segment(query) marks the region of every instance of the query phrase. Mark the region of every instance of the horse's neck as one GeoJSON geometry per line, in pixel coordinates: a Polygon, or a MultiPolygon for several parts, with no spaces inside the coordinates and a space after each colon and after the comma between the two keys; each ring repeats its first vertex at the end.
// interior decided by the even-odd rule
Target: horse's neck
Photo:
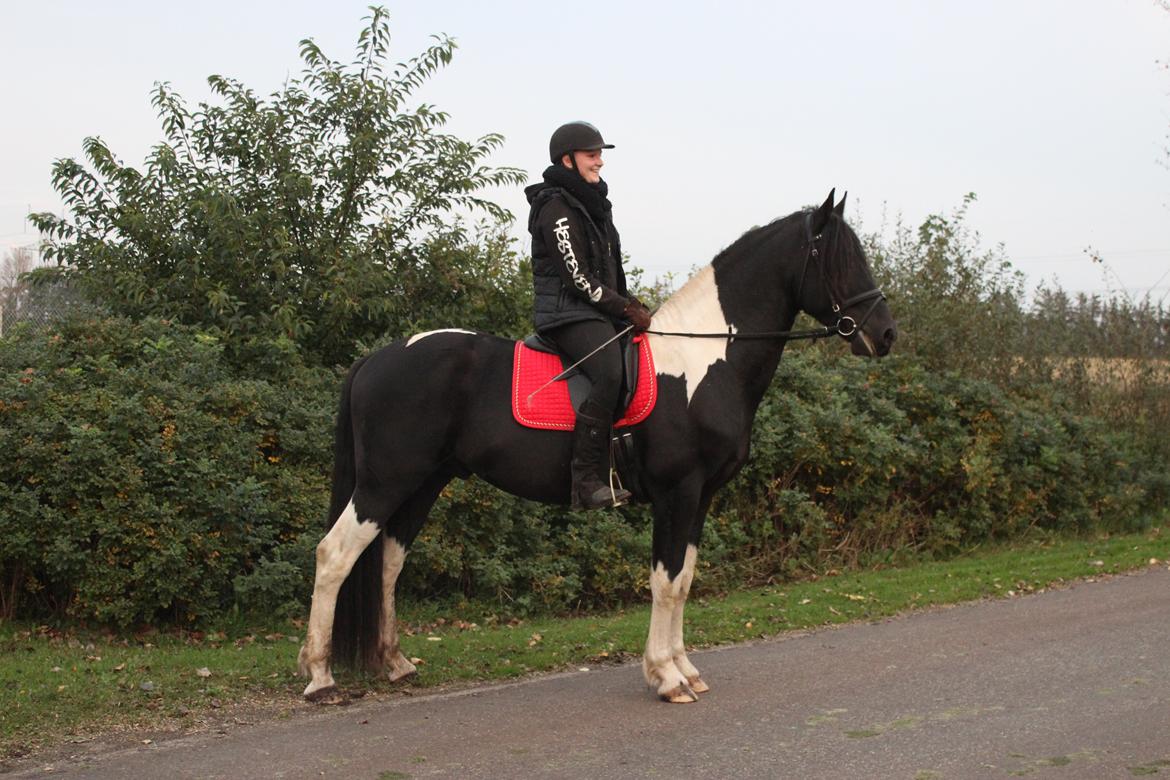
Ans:
{"type": "MultiPolygon", "coordinates": [[[[739,304],[728,304],[733,309],[732,316],[742,332],[786,332],[791,330],[796,317],[795,288],[799,283],[794,267],[799,251],[791,242],[778,240],[773,244],[758,249],[751,255],[738,258],[741,265],[738,269],[729,269],[720,276],[727,278],[720,283],[727,288],[726,298],[739,304]]],[[[758,405],[774,376],[786,344],[786,339],[771,338],[763,340],[742,340],[732,358],[744,376],[745,397],[753,409],[758,405]]]]}
{"type": "Polygon", "coordinates": [[[697,333],[727,332],[729,324],[719,299],[713,267],[709,265],[699,271],[679,290],[668,299],[653,316],[653,329],[663,331],[697,333]]]}
{"type": "MultiPolygon", "coordinates": [[[[789,308],[777,298],[771,298],[771,311],[749,311],[753,298],[741,284],[732,285],[721,297],[714,266],[707,266],[698,272],[655,313],[651,328],[656,331],[687,333],[730,333],[787,330],[793,319],[782,313],[789,308]],[[725,311],[724,302],[731,308],[725,311]]],[[[727,361],[733,368],[741,383],[745,399],[755,408],[775,371],[783,349],[782,340],[739,341],[736,349],[729,349],[732,340],[717,338],[651,337],[656,365],[660,372],[683,377],[687,384],[688,403],[706,372],[719,360],[727,361]]]]}

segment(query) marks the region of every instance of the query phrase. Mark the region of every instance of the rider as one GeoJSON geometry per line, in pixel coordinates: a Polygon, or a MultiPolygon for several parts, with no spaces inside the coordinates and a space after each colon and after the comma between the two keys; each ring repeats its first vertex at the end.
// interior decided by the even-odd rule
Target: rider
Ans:
{"type": "MultiPolygon", "coordinates": [[[[610,339],[629,322],[639,331],[650,327],[651,313],[641,302],[628,294],[622,263],[619,235],[613,223],[607,183],[601,179],[602,149],[611,149],[594,125],[579,121],[560,126],[549,140],[551,165],[543,172],[543,181],[524,190],[531,206],[529,228],[532,238],[535,330],[554,343],[575,364],[610,339]]],[[[628,491],[610,489],[609,442],[622,382],[621,352],[615,340],[578,366],[593,384],[589,395],[577,410],[571,466],[573,507],[591,509],[621,505],[631,497],[628,491]]]]}

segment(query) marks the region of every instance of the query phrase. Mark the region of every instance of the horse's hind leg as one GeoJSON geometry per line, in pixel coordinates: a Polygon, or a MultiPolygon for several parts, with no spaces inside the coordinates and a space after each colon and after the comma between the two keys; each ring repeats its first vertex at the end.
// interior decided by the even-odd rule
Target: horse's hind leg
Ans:
{"type": "Polygon", "coordinates": [[[381,532],[378,523],[371,520],[359,521],[354,504],[352,500],[317,547],[315,580],[310,617],[305,643],[300,652],[299,663],[301,673],[311,675],[311,679],[303,695],[312,702],[324,699],[336,692],[335,683],[329,666],[330,640],[338,591],[360,554],[381,532]]]}
{"type": "Polygon", "coordinates": [[[395,604],[395,587],[406,558],[407,548],[395,538],[388,538],[383,548],[382,613],[380,624],[379,657],[390,681],[397,681],[416,674],[416,667],[400,651],[399,645],[395,604]]]}
{"type": "Polygon", "coordinates": [[[433,477],[398,510],[387,525],[386,532],[388,537],[383,548],[382,611],[380,626],[379,657],[390,681],[397,681],[414,675],[417,670],[413,663],[402,654],[399,645],[395,599],[395,588],[406,558],[408,548],[420,529],[439,494],[452,477],[448,474],[440,474],[433,477]]]}

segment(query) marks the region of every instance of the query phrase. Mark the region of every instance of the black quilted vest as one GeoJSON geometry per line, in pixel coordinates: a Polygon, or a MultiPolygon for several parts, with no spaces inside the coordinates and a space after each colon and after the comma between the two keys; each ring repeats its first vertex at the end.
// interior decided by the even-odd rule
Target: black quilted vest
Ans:
{"type": "Polygon", "coordinates": [[[545,235],[550,226],[542,222],[543,207],[554,198],[561,198],[572,208],[584,233],[587,256],[585,260],[590,273],[605,286],[623,296],[628,295],[621,257],[620,238],[611,218],[599,223],[592,218],[582,203],[565,189],[542,182],[525,189],[531,208],[528,227],[532,238],[532,269],[534,281],[534,324],[538,332],[573,322],[592,319],[618,322],[564,286],[556,264],[564,262],[554,246],[546,246],[545,235]]]}

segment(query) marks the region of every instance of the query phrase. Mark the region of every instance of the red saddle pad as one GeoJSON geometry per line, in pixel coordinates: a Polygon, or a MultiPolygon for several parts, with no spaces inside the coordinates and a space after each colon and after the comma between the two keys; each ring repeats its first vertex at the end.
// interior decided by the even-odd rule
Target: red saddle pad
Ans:
{"type": "MultiPolygon", "coordinates": [[[[518,340],[515,345],[512,390],[512,407],[514,418],[519,424],[533,428],[559,430],[573,430],[575,423],[575,411],[571,404],[567,380],[554,382],[529,399],[531,394],[563,370],[560,356],[530,349],[518,340]]],[[[624,427],[640,423],[650,414],[656,402],[657,394],[656,375],[648,339],[641,335],[633,337],[633,343],[638,349],[638,383],[633,397],[622,418],[615,423],[615,427],[624,427]]]]}

